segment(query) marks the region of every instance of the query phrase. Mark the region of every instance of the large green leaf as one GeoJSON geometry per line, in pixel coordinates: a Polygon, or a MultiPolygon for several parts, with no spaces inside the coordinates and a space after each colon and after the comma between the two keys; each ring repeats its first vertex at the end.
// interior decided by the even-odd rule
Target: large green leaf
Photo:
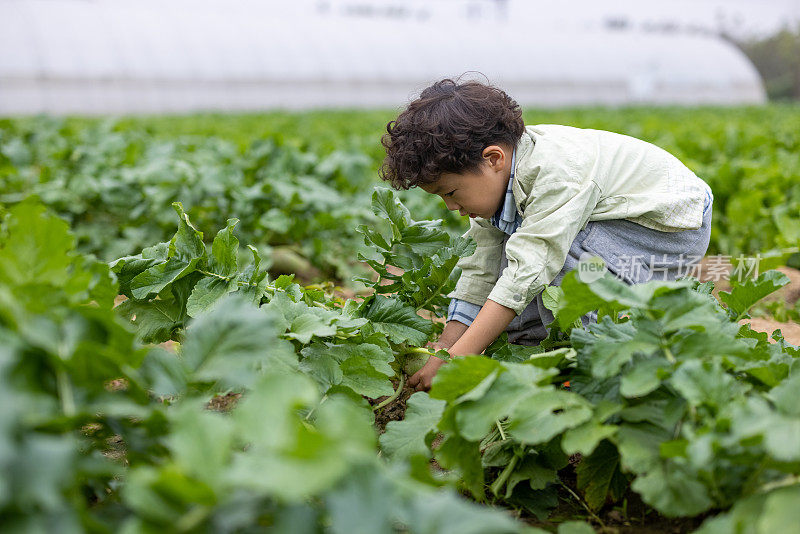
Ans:
{"type": "Polygon", "coordinates": [[[759,534],[765,534],[775,532],[788,532],[800,525],[800,508],[797,503],[800,502],[800,486],[795,485],[788,487],[779,489],[770,493],[767,497],[764,503],[763,512],[758,516],[757,530],[759,534]]]}
{"type": "Polygon", "coordinates": [[[790,462],[800,461],[800,417],[786,415],[775,410],[764,400],[759,397],[750,397],[744,402],[735,404],[731,414],[732,426],[732,434],[740,440],[762,439],[766,453],[779,461],[790,462]]]}
{"type": "Polygon", "coordinates": [[[397,498],[391,482],[377,470],[360,468],[353,471],[335,492],[330,492],[326,500],[331,520],[331,531],[335,534],[392,534],[397,531],[393,528],[394,521],[393,514],[396,507],[397,498]]]}
{"type": "MultiPolygon", "coordinates": [[[[430,394],[432,398],[441,399],[451,402],[473,390],[483,383],[485,388],[491,387],[491,382],[483,382],[490,377],[493,381],[498,374],[504,370],[499,362],[480,356],[467,356],[455,358],[446,365],[440,368],[434,379],[430,394]]],[[[480,396],[485,392],[484,388],[480,396]]]]}
{"type": "Polygon", "coordinates": [[[194,317],[213,308],[221,298],[228,293],[237,290],[237,285],[236,280],[227,280],[215,277],[207,277],[200,280],[194,287],[186,303],[186,311],[189,316],[194,317]]]}
{"type": "Polygon", "coordinates": [[[71,277],[68,269],[73,255],[74,239],[68,230],[68,225],[62,220],[46,211],[43,206],[27,201],[12,208],[5,225],[5,238],[0,241],[0,281],[13,286],[20,286],[28,284],[43,284],[57,286],[61,286],[71,277]]]}
{"type": "Polygon", "coordinates": [[[178,201],[172,204],[180,219],[179,226],[177,231],[170,242],[169,249],[169,258],[174,257],[186,263],[206,257],[206,250],[202,240],[203,234],[195,228],[189,220],[188,215],[184,212],[183,207],[178,201]]]}
{"type": "Polygon", "coordinates": [[[256,385],[253,394],[243,403],[241,416],[237,415],[237,421],[252,439],[250,449],[237,455],[228,473],[239,486],[288,502],[300,502],[317,493],[327,490],[352,471],[351,466],[374,461],[375,434],[371,427],[369,410],[336,394],[317,406],[314,426],[298,417],[295,411],[298,407],[309,404],[311,391],[317,389],[299,375],[269,375],[256,385]],[[298,396],[301,387],[304,396],[298,396]]]}
{"type": "Polygon", "coordinates": [[[584,354],[591,362],[593,376],[600,379],[607,378],[617,375],[626,363],[630,362],[637,354],[648,356],[661,350],[661,342],[656,333],[649,330],[635,328],[632,323],[613,324],[609,318],[604,318],[603,325],[608,328],[604,329],[605,336],[593,339],[591,344],[585,348],[584,354]]]}
{"type": "Polygon", "coordinates": [[[361,395],[372,398],[377,398],[381,396],[390,395],[394,392],[391,381],[385,375],[375,370],[369,361],[356,357],[347,359],[341,363],[342,377],[341,385],[349,388],[361,395]]]}
{"type": "Polygon", "coordinates": [[[152,302],[145,302],[128,299],[115,308],[120,315],[132,321],[137,329],[137,337],[146,343],[161,343],[169,340],[176,329],[184,326],[186,317],[179,302],[175,300],[156,300],[152,302]]]}
{"type": "Polygon", "coordinates": [[[683,363],[679,369],[674,373],[670,381],[673,387],[693,406],[704,404],[717,408],[721,408],[727,405],[731,400],[740,398],[749,389],[748,385],[738,382],[718,365],[693,360],[683,363]]]}
{"type": "Polygon", "coordinates": [[[426,441],[426,437],[435,430],[444,410],[445,401],[434,399],[424,392],[419,392],[410,396],[406,403],[406,411],[403,421],[391,421],[386,426],[386,432],[380,436],[380,444],[385,454],[392,457],[404,457],[417,454],[424,455],[430,454],[426,441]]]}
{"type": "Polygon", "coordinates": [[[720,298],[728,307],[733,318],[737,321],[742,318],[747,316],[747,313],[754,304],[766,296],[776,291],[790,282],[789,277],[779,271],[771,270],[761,274],[755,279],[748,278],[742,283],[738,283],[734,284],[731,292],[720,291],[720,298]]]}
{"type": "Polygon", "coordinates": [[[289,330],[286,334],[286,336],[297,340],[303,344],[309,343],[313,337],[329,337],[335,335],[337,332],[336,326],[332,325],[330,320],[319,316],[309,311],[310,312],[294,319],[289,326],[289,330]]]}
{"type": "Polygon", "coordinates": [[[172,411],[171,416],[173,427],[168,439],[168,444],[177,465],[183,472],[194,476],[210,485],[221,484],[231,455],[234,436],[232,420],[226,417],[191,404],[185,404],[172,411]]]}
{"type": "Polygon", "coordinates": [[[620,393],[626,397],[642,397],[656,390],[661,385],[662,375],[667,375],[671,366],[667,360],[659,357],[649,358],[634,359],[630,368],[622,377],[620,383],[620,393]]]}
{"type": "Polygon", "coordinates": [[[617,430],[617,425],[602,424],[609,418],[619,412],[622,406],[606,401],[600,401],[594,408],[594,412],[590,420],[578,426],[569,429],[563,434],[562,447],[565,453],[570,454],[580,453],[585,456],[591,455],[601,441],[614,435],[617,430]]]}
{"type": "Polygon", "coordinates": [[[390,364],[394,359],[394,355],[389,347],[383,347],[366,341],[375,341],[375,339],[361,339],[357,342],[336,344],[317,341],[302,349],[301,353],[304,358],[325,357],[340,363],[351,358],[361,359],[369,363],[376,371],[387,376],[392,377],[395,373],[390,364]]]}
{"type": "Polygon", "coordinates": [[[592,415],[591,405],[581,397],[570,392],[552,389],[548,391],[541,391],[528,396],[523,403],[518,404],[511,416],[509,428],[513,436],[522,443],[535,444],[544,443],[568,429],[573,428],[589,420],[592,415]]]}
{"type": "Polygon", "coordinates": [[[671,439],[673,434],[654,425],[646,423],[637,423],[635,424],[627,424],[620,426],[615,439],[621,458],[622,467],[627,471],[638,473],[648,472],[659,464],[661,443],[671,439]]]}
{"type": "Polygon", "coordinates": [[[297,367],[296,356],[287,342],[279,338],[274,319],[267,311],[255,307],[241,299],[231,295],[211,311],[197,318],[188,330],[182,346],[182,360],[193,381],[212,384],[219,389],[249,387],[258,379],[258,372],[266,370],[291,370],[297,367]]]}
{"type": "Polygon", "coordinates": [[[472,396],[470,391],[463,396],[456,415],[456,423],[460,434],[465,438],[473,441],[480,440],[497,421],[504,419],[512,413],[519,403],[528,402],[532,394],[538,390],[536,386],[537,378],[541,379],[544,373],[537,373],[538,369],[530,366],[521,366],[503,373],[492,379],[488,390],[483,394],[472,396]],[[528,373],[518,372],[523,370],[532,371],[528,373]]]}
{"type": "Polygon", "coordinates": [[[505,497],[510,498],[515,487],[522,482],[527,482],[531,489],[536,490],[541,490],[547,487],[548,484],[555,483],[558,479],[557,471],[551,467],[543,464],[538,454],[529,454],[519,463],[517,468],[510,475],[506,484],[505,497]]]}
{"type": "Polygon", "coordinates": [[[376,215],[387,218],[397,230],[403,230],[411,219],[409,210],[398,200],[390,189],[382,187],[375,187],[372,197],[372,208],[376,215]]]}
{"type": "Polygon", "coordinates": [[[417,346],[424,345],[433,331],[432,323],[418,315],[413,307],[403,304],[401,301],[380,295],[376,295],[373,301],[362,312],[362,317],[370,321],[372,328],[384,334],[394,343],[407,343],[417,346]]]}
{"type": "Polygon", "coordinates": [[[621,498],[628,486],[628,482],[620,470],[620,459],[616,449],[609,441],[603,439],[591,455],[582,458],[576,469],[578,488],[584,491],[584,499],[592,509],[599,510],[605,503],[608,495],[615,501],[621,498]]]}
{"type": "Polygon", "coordinates": [[[470,442],[456,435],[450,435],[445,438],[435,451],[435,458],[444,469],[457,469],[463,482],[475,499],[484,500],[484,474],[481,462],[479,442],[470,442]]]}
{"type": "Polygon", "coordinates": [[[523,527],[512,520],[507,514],[502,511],[480,506],[447,492],[415,495],[405,523],[410,526],[409,531],[418,534],[508,534],[518,532],[524,532],[528,534],[544,534],[542,530],[531,527],[523,527]]]}
{"type": "Polygon", "coordinates": [[[165,262],[154,265],[134,277],[130,283],[130,287],[133,297],[137,299],[145,299],[159,293],[168,285],[176,281],[182,277],[194,271],[198,259],[196,258],[186,261],[175,258],[170,258],[165,262]]]}
{"type": "Polygon", "coordinates": [[[218,232],[213,241],[212,248],[212,260],[210,263],[210,267],[213,272],[226,277],[231,275],[237,271],[238,267],[238,258],[239,240],[233,235],[233,230],[239,220],[234,218],[228,219],[226,227],[218,232]]]}
{"type": "Polygon", "coordinates": [[[644,501],[654,507],[661,513],[669,517],[687,516],[689,517],[697,515],[711,508],[713,503],[704,484],[686,469],[674,463],[670,463],[654,468],[644,475],[635,479],[632,485],[632,489],[641,495],[644,501]]]}

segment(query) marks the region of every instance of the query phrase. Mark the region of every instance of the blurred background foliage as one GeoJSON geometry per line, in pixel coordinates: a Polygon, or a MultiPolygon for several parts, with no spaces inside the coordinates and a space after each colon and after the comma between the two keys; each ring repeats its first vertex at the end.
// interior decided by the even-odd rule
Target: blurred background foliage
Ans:
{"type": "Polygon", "coordinates": [[[764,85],[770,100],[800,100],[800,23],[796,23],[794,27],[786,26],[779,31],[766,37],[759,37],[740,40],[730,38],[748,57],[753,63],[764,81],[764,85]]]}
{"type": "MultiPolygon", "coordinates": [[[[209,235],[230,217],[239,217],[238,235],[257,246],[268,262],[277,263],[277,271],[300,273],[347,281],[361,268],[356,259],[362,241],[355,227],[376,222],[369,208],[372,188],[381,182],[377,174],[384,152],[379,140],[398,109],[363,111],[357,110],[142,116],[109,119],[36,117],[0,120],[0,202],[11,206],[33,193],[68,221],[77,235],[79,250],[106,260],[132,253],[151,243],[167,239],[173,230],[171,202],[181,201],[200,229],[209,235]]],[[[800,107],[791,103],[774,103],[766,106],[577,108],[553,110],[527,109],[524,114],[526,124],[559,124],[607,130],[637,137],[670,151],[711,186],[715,196],[713,230],[708,254],[755,254],[797,247],[800,235],[800,107]]],[[[444,227],[453,234],[464,232],[468,222],[446,209],[440,199],[415,189],[399,194],[416,219],[444,218],[444,227]]]]}

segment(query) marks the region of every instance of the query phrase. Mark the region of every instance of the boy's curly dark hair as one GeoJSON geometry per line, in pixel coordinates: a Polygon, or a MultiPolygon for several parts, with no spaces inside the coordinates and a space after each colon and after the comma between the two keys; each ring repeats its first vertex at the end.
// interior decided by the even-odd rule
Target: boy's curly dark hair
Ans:
{"type": "Polygon", "coordinates": [[[525,129],[521,110],[516,102],[500,89],[474,81],[459,83],[451,79],[443,79],[425,89],[397,118],[387,124],[387,132],[380,141],[386,150],[386,156],[379,171],[380,178],[391,182],[395,189],[405,189],[435,182],[443,172],[459,174],[476,170],[482,161],[482,150],[493,143],[516,146],[525,129]]]}

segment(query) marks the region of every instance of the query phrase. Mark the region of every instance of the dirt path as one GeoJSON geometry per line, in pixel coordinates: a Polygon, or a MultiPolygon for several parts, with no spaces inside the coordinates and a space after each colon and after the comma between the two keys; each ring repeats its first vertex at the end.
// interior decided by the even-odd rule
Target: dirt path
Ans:
{"type": "MultiPolygon", "coordinates": [[[[749,322],[752,329],[758,331],[767,333],[771,335],[774,330],[780,330],[786,341],[794,345],[800,346],[800,324],[792,322],[785,323],[766,318],[756,317],[754,318],[740,321],[740,324],[745,324],[749,322]]],[[[775,341],[770,338],[769,341],[773,344],[775,341]]]]}
{"type": "MultiPolygon", "coordinates": [[[[713,281],[715,285],[713,293],[719,299],[719,291],[730,291],[731,287],[729,281],[733,267],[728,261],[721,261],[722,256],[707,256],[699,263],[694,275],[702,281],[713,281]]],[[[743,324],[750,323],[752,329],[770,334],[775,330],[780,330],[787,341],[794,345],[800,345],[800,324],[793,322],[780,322],[771,318],[761,317],[753,317],[739,322],[743,324]]],[[[783,299],[787,305],[792,306],[800,299],[800,270],[784,266],[776,269],[789,277],[790,283],[764,299],[763,302],[771,302],[783,299]]]]}

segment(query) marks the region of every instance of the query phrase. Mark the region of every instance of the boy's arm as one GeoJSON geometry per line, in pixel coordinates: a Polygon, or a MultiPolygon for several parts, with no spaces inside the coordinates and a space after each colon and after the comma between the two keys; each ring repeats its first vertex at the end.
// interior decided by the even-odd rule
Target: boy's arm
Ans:
{"type": "Polygon", "coordinates": [[[469,326],[457,320],[452,320],[447,322],[443,331],[434,345],[434,348],[440,349],[438,348],[450,349],[461,337],[468,328],[469,326]]]}
{"type": "MultiPolygon", "coordinates": [[[[501,334],[516,315],[515,311],[488,299],[470,327],[456,321],[448,322],[437,345],[441,348],[448,348],[452,357],[471,354],[480,354],[501,334]],[[456,340],[448,347],[447,343],[454,339],[456,340]]],[[[435,357],[431,357],[422,368],[409,379],[409,385],[419,391],[429,389],[436,372],[445,362],[435,357]]]]}
{"type": "Polygon", "coordinates": [[[474,253],[459,260],[457,266],[462,270],[454,291],[446,296],[474,303],[483,303],[491,292],[500,274],[503,247],[505,234],[489,222],[476,218],[470,220],[470,228],[462,237],[474,239],[477,248],[474,253]]]}
{"type": "Polygon", "coordinates": [[[488,299],[472,324],[448,350],[452,357],[473,354],[481,354],[505,330],[516,315],[516,311],[488,299]]]}
{"type": "MultiPolygon", "coordinates": [[[[476,250],[472,255],[462,258],[458,263],[458,267],[462,270],[461,275],[454,291],[447,296],[452,298],[464,300],[468,302],[484,302],[499,276],[504,238],[505,234],[486,220],[471,219],[469,229],[462,237],[472,237],[476,243],[476,250]]],[[[409,379],[409,385],[421,390],[429,389],[433,377],[438,369],[445,362],[435,357],[430,357],[424,366],[409,379]]],[[[442,334],[434,345],[435,349],[443,348],[450,349],[470,327],[456,320],[449,320],[442,334]]],[[[491,338],[477,353],[481,353],[495,338],[491,338]]],[[[506,324],[510,323],[512,316],[506,324]]],[[[497,335],[505,328],[504,326],[497,335]]]]}

